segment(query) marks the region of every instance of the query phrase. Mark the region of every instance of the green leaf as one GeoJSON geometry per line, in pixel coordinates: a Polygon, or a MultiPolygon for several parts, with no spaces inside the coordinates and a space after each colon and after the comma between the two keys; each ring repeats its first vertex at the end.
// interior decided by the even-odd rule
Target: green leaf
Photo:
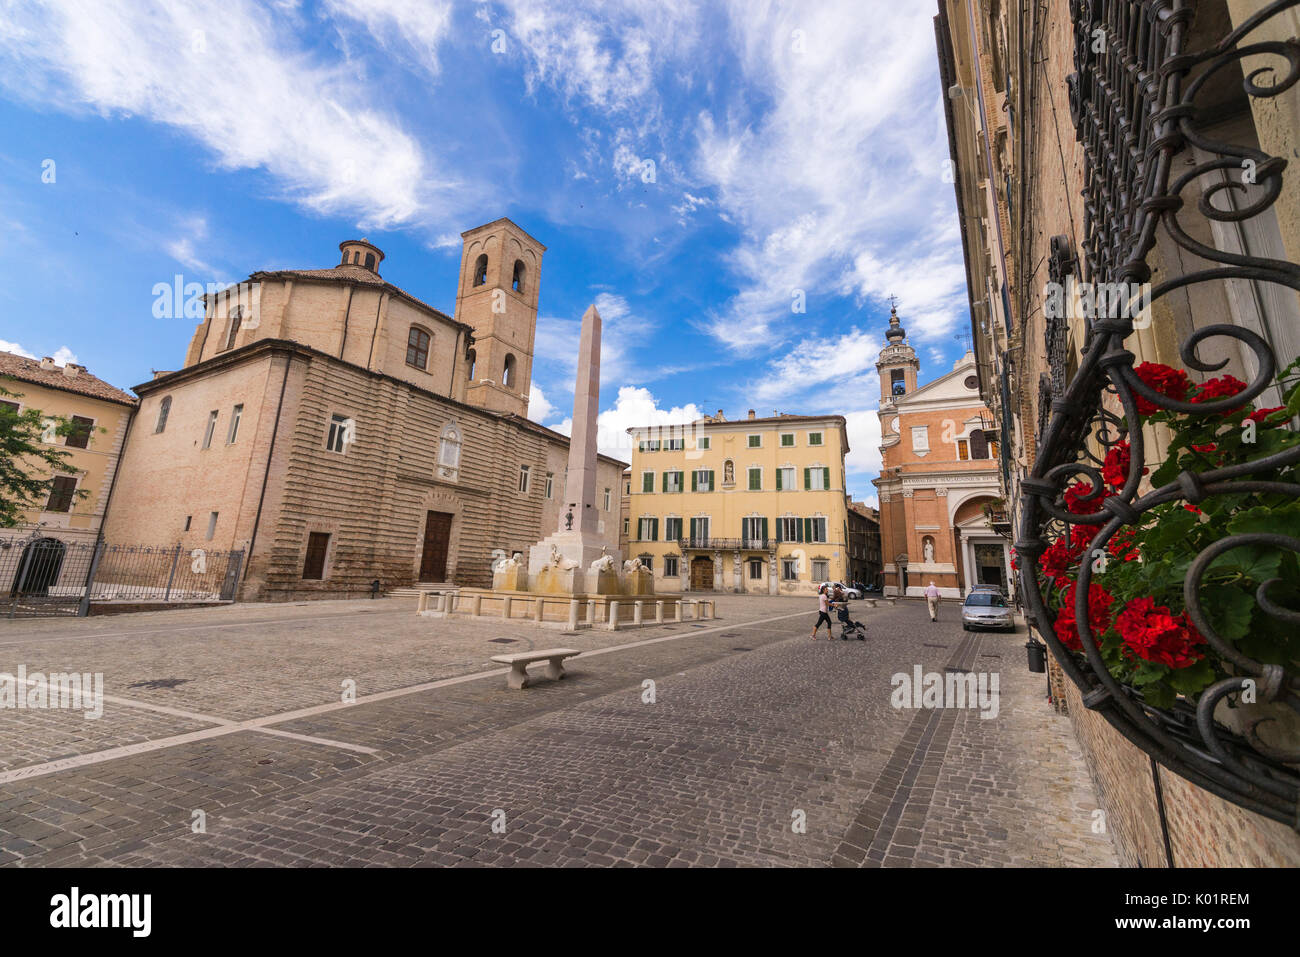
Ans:
{"type": "Polygon", "coordinates": [[[1172,670],[1169,676],[1168,684],[1175,691],[1181,694],[1192,696],[1198,693],[1216,680],[1215,670],[1209,659],[1204,658],[1194,664],[1184,668],[1172,670]]]}
{"type": "Polygon", "coordinates": [[[1251,616],[1256,605],[1253,593],[1228,585],[1209,585],[1201,588],[1200,595],[1201,606],[1217,633],[1226,639],[1233,641],[1246,637],[1250,630],[1251,616]]]}

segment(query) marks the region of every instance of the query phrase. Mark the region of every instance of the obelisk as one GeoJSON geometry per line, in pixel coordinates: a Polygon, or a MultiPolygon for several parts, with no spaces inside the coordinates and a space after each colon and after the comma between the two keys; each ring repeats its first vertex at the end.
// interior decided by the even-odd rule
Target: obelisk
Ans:
{"type": "Polygon", "coordinates": [[[585,535],[598,536],[598,514],[596,506],[599,395],[600,381],[601,319],[593,303],[586,311],[581,322],[581,327],[565,495],[565,515],[561,516],[558,532],[566,530],[568,510],[573,510],[573,528],[585,535]]]}
{"type": "Polygon", "coordinates": [[[581,325],[567,476],[559,524],[555,532],[530,547],[528,567],[530,589],[545,593],[598,591],[603,580],[617,593],[617,575],[613,569],[603,577],[591,574],[591,564],[607,555],[619,567],[621,553],[603,548],[599,512],[596,505],[600,363],[601,319],[593,304],[585,312],[581,325]]]}

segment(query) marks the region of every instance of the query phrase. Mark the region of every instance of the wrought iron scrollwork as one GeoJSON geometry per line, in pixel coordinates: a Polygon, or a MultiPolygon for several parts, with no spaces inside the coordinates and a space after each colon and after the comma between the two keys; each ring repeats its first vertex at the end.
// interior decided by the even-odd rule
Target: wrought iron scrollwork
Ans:
{"type": "MultiPolygon", "coordinates": [[[[1277,471],[1300,463],[1300,446],[1200,472],[1182,471],[1174,480],[1140,493],[1146,458],[1139,406],[1210,416],[1240,407],[1272,385],[1278,364],[1266,341],[1249,329],[1220,323],[1196,330],[1180,348],[1186,368],[1210,373],[1225,366],[1202,358],[1202,344],[1234,340],[1254,361],[1246,390],[1218,400],[1194,403],[1156,391],[1139,377],[1125,342],[1134,330],[1134,313],[1126,309],[1091,319],[1078,370],[1066,384],[1040,381],[1040,398],[1050,395],[1033,468],[1022,481],[1016,549],[1025,571],[1020,580],[1024,605],[1067,676],[1081,690],[1085,704],[1163,766],[1227,800],[1300,830],[1300,750],[1275,735],[1277,718],[1300,713],[1300,675],[1294,667],[1259,660],[1219,634],[1202,604],[1203,580],[1212,562],[1232,549],[1247,546],[1300,553],[1300,538],[1263,532],[1223,537],[1199,553],[1184,578],[1185,613],[1231,675],[1168,707],[1155,707],[1109,672],[1088,617],[1092,563],[1081,562],[1074,588],[1074,611],[1081,651],[1072,651],[1060,641],[1034,570],[1050,539],[1082,524],[1093,531],[1086,555],[1143,524],[1155,507],[1245,493],[1300,496],[1300,484],[1274,479],[1277,471]],[[1121,487],[1106,495],[1100,469],[1108,449],[1121,440],[1130,443],[1130,457],[1121,487]],[[1091,484],[1092,514],[1069,510],[1063,492],[1072,481],[1091,484]],[[1265,709],[1239,708],[1247,689],[1265,709]]],[[[1280,194],[1287,161],[1252,146],[1219,141],[1201,130],[1198,96],[1220,71],[1240,66],[1246,57],[1265,57],[1273,64],[1242,73],[1248,98],[1274,98],[1300,81],[1300,41],[1256,40],[1259,27],[1300,0],[1278,0],[1264,7],[1211,47],[1191,53],[1186,48],[1196,0],[1071,0],[1076,74],[1068,79],[1071,112],[1086,155],[1082,260],[1085,281],[1094,284],[1147,284],[1154,274],[1147,261],[1161,228],[1173,243],[1207,262],[1207,267],[1162,280],[1149,290],[1148,304],[1179,288],[1228,280],[1251,280],[1300,290],[1300,265],[1218,249],[1195,239],[1179,218],[1194,213],[1211,222],[1243,221],[1268,211],[1280,194]],[[1191,209],[1182,194],[1207,173],[1227,177],[1206,187],[1191,209]],[[1185,171],[1170,179],[1193,147],[1196,151],[1185,171]]],[[[1280,601],[1276,577],[1257,586],[1256,607],[1277,622],[1300,627],[1300,613],[1280,601]]],[[[1066,252],[1053,240],[1048,273],[1064,275],[1066,252]]],[[[1048,358],[1054,358],[1062,330],[1047,328],[1048,358]]]]}

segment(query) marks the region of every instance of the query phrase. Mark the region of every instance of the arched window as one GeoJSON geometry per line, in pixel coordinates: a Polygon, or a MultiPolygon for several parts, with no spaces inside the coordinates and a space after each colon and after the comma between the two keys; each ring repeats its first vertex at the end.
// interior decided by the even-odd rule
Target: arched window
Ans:
{"type": "Polygon", "coordinates": [[[160,403],[155,429],[155,434],[161,433],[165,431],[166,426],[171,406],[172,400],[171,396],[164,396],[160,403]]]}
{"type": "Polygon", "coordinates": [[[524,263],[520,260],[516,260],[513,268],[512,289],[521,295],[524,291],[524,282],[526,270],[524,263]]]}
{"type": "Polygon", "coordinates": [[[477,259],[474,272],[473,287],[484,285],[486,282],[488,263],[488,258],[486,254],[481,254],[477,259]]]}
{"type": "Polygon", "coordinates": [[[438,457],[438,464],[445,473],[458,471],[462,444],[461,434],[454,422],[448,424],[444,429],[441,435],[438,457]]]}
{"type": "Polygon", "coordinates": [[[502,377],[502,386],[507,387],[512,387],[515,385],[516,373],[516,359],[512,354],[508,354],[505,358],[502,377]]]}
{"type": "Polygon", "coordinates": [[[375,264],[374,254],[368,252],[365,257],[365,268],[373,271],[375,264]]]}
{"type": "Polygon", "coordinates": [[[989,446],[987,438],[984,432],[979,429],[971,430],[970,437],[970,447],[972,459],[985,459],[989,458],[989,446]]]}
{"type": "Polygon", "coordinates": [[[470,349],[467,354],[468,372],[469,378],[472,382],[475,376],[476,362],[476,350],[470,349]]]}
{"type": "Polygon", "coordinates": [[[431,336],[427,331],[416,326],[412,326],[409,331],[406,358],[406,363],[418,369],[425,370],[427,366],[431,336]]]}

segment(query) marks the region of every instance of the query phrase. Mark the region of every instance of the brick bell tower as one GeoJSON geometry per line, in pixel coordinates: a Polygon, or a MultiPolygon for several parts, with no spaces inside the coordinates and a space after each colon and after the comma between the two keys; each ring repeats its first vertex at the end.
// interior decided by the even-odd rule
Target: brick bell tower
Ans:
{"type": "Polygon", "coordinates": [[[474,341],[469,358],[469,382],[466,399],[470,404],[495,411],[527,416],[538,309],[541,260],[546,248],[506,217],[462,233],[463,248],[455,318],[473,327],[474,341]]]}

